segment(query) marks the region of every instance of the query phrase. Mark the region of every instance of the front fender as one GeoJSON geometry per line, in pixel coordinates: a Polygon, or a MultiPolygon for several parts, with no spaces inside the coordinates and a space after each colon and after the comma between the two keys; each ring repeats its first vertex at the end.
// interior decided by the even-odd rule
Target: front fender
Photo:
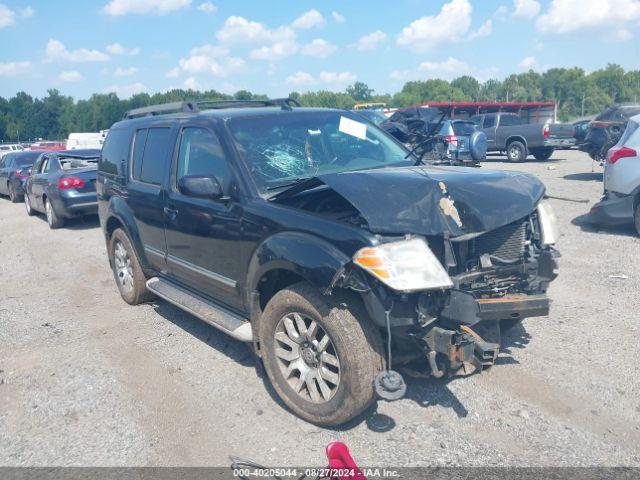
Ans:
{"type": "Polygon", "coordinates": [[[314,236],[299,232],[282,232],[268,238],[257,247],[250,261],[247,278],[248,294],[252,295],[256,291],[260,279],[269,272],[277,269],[291,271],[302,277],[321,291],[326,294],[331,288],[337,275],[351,259],[340,250],[328,242],[314,236]]]}

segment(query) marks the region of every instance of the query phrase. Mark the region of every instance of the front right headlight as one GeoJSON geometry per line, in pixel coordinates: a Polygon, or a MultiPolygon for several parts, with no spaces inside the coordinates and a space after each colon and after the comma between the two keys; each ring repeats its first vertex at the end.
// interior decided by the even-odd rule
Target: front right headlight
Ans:
{"type": "Polygon", "coordinates": [[[399,291],[413,291],[449,288],[453,286],[451,279],[442,265],[423,239],[419,238],[412,239],[382,244],[375,247],[367,247],[360,250],[354,255],[354,263],[393,289],[399,291]]]}
{"type": "Polygon", "coordinates": [[[540,228],[541,230],[541,243],[544,245],[554,245],[559,238],[559,230],[557,224],[557,219],[553,210],[548,201],[541,201],[538,205],[537,209],[540,228]]]}

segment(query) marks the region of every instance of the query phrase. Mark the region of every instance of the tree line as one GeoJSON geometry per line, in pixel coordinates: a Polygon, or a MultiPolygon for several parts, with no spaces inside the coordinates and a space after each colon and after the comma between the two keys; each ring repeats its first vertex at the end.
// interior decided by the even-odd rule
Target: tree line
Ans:
{"type": "MultiPolygon", "coordinates": [[[[290,97],[296,99],[304,106],[317,107],[352,108],[357,102],[383,102],[392,107],[401,107],[433,101],[552,101],[557,103],[559,120],[565,121],[592,116],[611,104],[640,101],[640,70],[626,71],[618,65],[610,64],[605,68],[588,73],[580,68],[552,68],[542,73],[532,71],[508,76],[503,81],[492,79],[482,82],[469,75],[461,76],[451,81],[436,79],[409,81],[396,94],[377,94],[363,82],[356,82],[343,92],[322,91],[308,92],[291,92],[290,97]]],[[[72,97],[63,95],[57,90],[51,88],[43,98],[34,98],[23,91],[8,99],[0,97],[0,141],[10,141],[40,139],[65,139],[70,132],[95,132],[108,128],[123,117],[124,112],[131,109],[161,103],[189,100],[257,100],[268,99],[265,95],[242,90],[230,96],[214,90],[200,91],[178,89],[156,94],[139,93],[128,99],[119,99],[115,93],[93,94],[90,98],[76,101],[72,97]]]]}

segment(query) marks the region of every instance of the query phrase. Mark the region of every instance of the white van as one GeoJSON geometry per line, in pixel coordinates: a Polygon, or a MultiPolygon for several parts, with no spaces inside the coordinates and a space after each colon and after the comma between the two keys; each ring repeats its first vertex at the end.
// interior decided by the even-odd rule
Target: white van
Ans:
{"type": "Polygon", "coordinates": [[[66,143],[66,150],[85,149],[101,149],[106,135],[106,131],[102,131],[98,133],[70,133],[66,143]]]}

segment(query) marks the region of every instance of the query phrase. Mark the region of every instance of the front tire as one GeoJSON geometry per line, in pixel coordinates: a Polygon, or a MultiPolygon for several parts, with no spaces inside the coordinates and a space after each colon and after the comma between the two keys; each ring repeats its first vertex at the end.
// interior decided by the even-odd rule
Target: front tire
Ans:
{"type": "Polygon", "coordinates": [[[545,161],[550,159],[554,152],[554,148],[542,148],[538,149],[532,149],[531,153],[532,153],[535,159],[539,161],[545,161]]]}
{"type": "Polygon", "coordinates": [[[109,244],[109,258],[116,283],[119,291],[123,299],[128,303],[132,305],[137,305],[151,300],[154,296],[146,289],[146,279],[137,255],[126,233],[122,229],[118,228],[112,234],[109,244]]]}
{"type": "Polygon", "coordinates": [[[507,157],[510,162],[516,163],[520,163],[526,160],[527,153],[526,146],[522,142],[518,141],[512,141],[507,147],[507,157]]]}
{"type": "Polygon", "coordinates": [[[45,210],[47,222],[51,230],[52,229],[56,229],[61,228],[64,224],[64,219],[60,217],[56,212],[55,209],[49,199],[45,199],[45,210]]]}
{"type": "Polygon", "coordinates": [[[375,400],[374,379],[384,368],[384,350],[379,332],[369,320],[358,298],[336,293],[325,297],[309,284],[298,283],[278,292],[268,303],[260,320],[259,331],[263,361],[267,375],[277,394],[296,415],[316,425],[331,426],[343,424],[363,412],[375,400]]]}

